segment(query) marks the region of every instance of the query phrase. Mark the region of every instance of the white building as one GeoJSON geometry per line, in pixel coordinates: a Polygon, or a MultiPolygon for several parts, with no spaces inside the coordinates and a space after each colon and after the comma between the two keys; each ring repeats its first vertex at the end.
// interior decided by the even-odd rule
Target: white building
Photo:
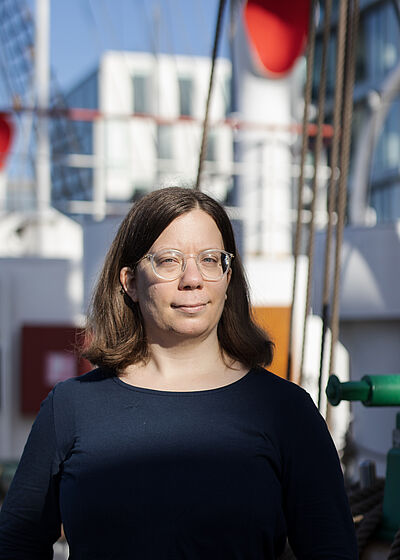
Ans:
{"type": "MultiPolygon", "coordinates": [[[[97,219],[105,216],[105,202],[129,202],[160,185],[175,184],[195,184],[199,151],[211,64],[209,58],[130,52],[106,52],[101,59],[98,70],[74,89],[69,96],[69,102],[73,106],[97,109],[99,115],[92,124],[80,123],[87,146],[92,148],[92,155],[88,159],[70,157],[71,164],[93,167],[93,178],[90,173],[86,179],[93,182],[93,198],[95,202],[97,219]]],[[[230,91],[231,65],[228,60],[219,58],[216,64],[212,100],[210,110],[210,126],[204,173],[204,186],[218,199],[224,201],[231,186],[233,152],[232,145],[232,127],[224,121],[230,112],[230,91]]]]}

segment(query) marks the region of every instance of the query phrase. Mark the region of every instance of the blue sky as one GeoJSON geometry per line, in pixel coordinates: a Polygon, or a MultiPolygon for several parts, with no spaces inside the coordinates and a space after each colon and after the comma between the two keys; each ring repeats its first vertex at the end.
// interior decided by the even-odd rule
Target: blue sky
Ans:
{"type": "MultiPolygon", "coordinates": [[[[66,93],[96,68],[103,52],[107,50],[131,50],[167,53],[210,56],[212,51],[219,0],[50,0],[50,55],[52,71],[62,91],[66,93]]],[[[220,43],[219,55],[228,56],[229,52],[228,46],[229,2],[226,2],[222,35],[220,43]]],[[[12,97],[0,72],[0,109],[9,110],[12,105],[12,97]]],[[[18,4],[27,6],[35,19],[36,0],[21,0],[18,4]]],[[[17,141],[13,145],[17,150],[17,141]]]]}
{"type": "MultiPolygon", "coordinates": [[[[74,85],[97,65],[102,52],[106,50],[127,50],[156,51],[173,54],[211,55],[218,5],[219,0],[50,0],[51,18],[51,62],[61,87],[67,90],[74,85]]],[[[229,14],[229,3],[225,6],[224,31],[219,54],[228,57],[227,34],[229,14]]],[[[34,13],[35,0],[29,0],[29,5],[34,13]]]]}

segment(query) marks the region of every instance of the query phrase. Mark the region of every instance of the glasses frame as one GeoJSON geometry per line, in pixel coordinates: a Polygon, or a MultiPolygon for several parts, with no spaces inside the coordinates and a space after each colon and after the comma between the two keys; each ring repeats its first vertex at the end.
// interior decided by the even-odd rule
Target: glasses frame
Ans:
{"type": "Polygon", "coordinates": [[[188,258],[194,258],[199,272],[203,279],[207,281],[219,281],[228,273],[231,268],[232,259],[233,259],[235,255],[227,251],[220,249],[208,249],[195,254],[185,254],[178,250],[174,249],[163,249],[152,254],[150,253],[145,254],[136,264],[136,266],[142,261],[146,259],[150,261],[153,272],[159,278],[165,281],[174,281],[183,276],[185,272],[188,258]],[[212,253],[214,250],[224,254],[225,256],[229,257],[229,261],[227,269],[222,274],[219,278],[210,278],[201,271],[199,261],[200,256],[208,252],[212,253]],[[177,254],[183,258],[181,271],[175,278],[166,278],[160,275],[156,270],[154,259],[156,255],[165,252],[172,252],[177,254]]]}

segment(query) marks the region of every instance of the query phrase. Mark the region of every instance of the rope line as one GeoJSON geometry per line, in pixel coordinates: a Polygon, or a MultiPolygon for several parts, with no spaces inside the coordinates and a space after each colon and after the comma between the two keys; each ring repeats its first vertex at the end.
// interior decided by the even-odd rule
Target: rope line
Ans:
{"type": "Polygon", "coordinates": [[[216,58],[221,31],[222,17],[226,1],[227,0],[220,0],[219,4],[215,35],[212,56],[212,60],[209,84],[203,128],[202,139],[199,158],[197,176],[195,187],[195,190],[200,190],[201,176],[207,146],[208,126],[209,112],[214,76],[216,58]]]}
{"type": "Polygon", "coordinates": [[[341,0],[340,5],[337,43],[336,62],[334,108],[333,119],[333,130],[332,149],[330,166],[332,170],[328,187],[328,222],[326,231],[325,250],[324,275],[322,310],[322,333],[319,377],[318,386],[318,406],[321,407],[321,390],[327,328],[329,320],[330,282],[331,250],[332,245],[333,217],[336,197],[337,181],[338,177],[336,171],[338,167],[341,137],[341,127],[345,58],[346,33],[347,23],[348,0],[341,0]]]}
{"type": "Polygon", "coordinates": [[[388,560],[399,560],[400,558],[400,528],[399,528],[395,535],[393,543],[392,543],[388,558],[388,560]]]}
{"type": "Polygon", "coordinates": [[[358,490],[349,495],[349,501],[353,518],[356,524],[356,535],[359,557],[375,532],[382,518],[382,509],[384,486],[385,481],[379,478],[374,485],[368,488],[358,490]],[[358,517],[362,518],[359,520],[355,519],[358,517]]]}
{"type": "MultiPolygon", "coordinates": [[[[368,488],[360,489],[350,493],[348,497],[352,515],[355,523],[357,544],[360,557],[367,545],[376,532],[382,520],[382,514],[383,498],[385,479],[378,479],[374,485],[368,488]]],[[[400,560],[400,528],[394,539],[388,558],[388,560],[400,560]]],[[[279,560],[296,560],[296,556],[287,541],[284,552],[279,556],[279,560]]]]}
{"type": "Polygon", "coordinates": [[[382,517],[382,503],[379,503],[365,515],[363,519],[359,525],[356,532],[358,552],[361,557],[361,554],[367,544],[369,539],[374,533],[378,527],[381,521],[382,517]]]}
{"type": "Polygon", "coordinates": [[[298,191],[297,218],[293,253],[294,263],[292,292],[289,328],[288,357],[286,377],[290,380],[293,357],[293,349],[294,311],[297,295],[297,291],[296,287],[297,281],[298,257],[300,252],[301,240],[301,232],[302,220],[301,220],[303,201],[304,179],[305,163],[307,154],[308,140],[308,116],[312,93],[312,74],[314,62],[315,42],[316,24],[314,14],[315,14],[316,0],[311,1],[309,20],[309,35],[307,44],[306,65],[307,70],[306,73],[305,98],[303,117],[302,138],[302,142],[298,191]]]}
{"type": "Polygon", "coordinates": [[[383,489],[378,491],[368,496],[362,501],[356,504],[352,508],[352,512],[353,516],[363,515],[367,513],[377,505],[382,504],[384,493],[383,489]]]}
{"type": "MultiPolygon", "coordinates": [[[[325,279],[328,277],[329,269],[328,265],[329,261],[328,254],[330,253],[325,252],[324,281],[324,283],[322,313],[322,329],[321,344],[320,367],[318,382],[318,409],[321,410],[322,377],[323,371],[324,349],[324,344],[326,332],[327,309],[325,306],[325,294],[328,293],[328,299],[329,297],[329,289],[325,285],[325,279]]],[[[329,195],[327,234],[331,235],[333,208],[333,197],[329,195]]],[[[329,11],[329,18],[331,15],[332,4],[331,0],[327,0],[325,9],[329,11]]],[[[334,168],[331,167],[332,170],[329,185],[334,182],[334,168]]],[[[336,133],[336,142],[338,142],[339,137],[336,133]]],[[[329,194],[331,192],[330,185],[328,189],[329,194]]]]}
{"type": "MultiPolygon", "coordinates": [[[[353,95],[355,72],[355,56],[359,11],[359,0],[353,0],[352,9],[349,13],[349,28],[351,31],[347,38],[347,57],[346,80],[344,86],[344,102],[342,136],[342,145],[340,161],[341,174],[339,180],[338,207],[337,213],[338,218],[336,234],[334,281],[332,304],[331,329],[331,346],[330,353],[329,372],[332,373],[335,366],[336,347],[339,333],[339,286],[341,267],[341,252],[345,219],[347,192],[347,185],[351,140],[351,130],[353,106],[353,95]]],[[[327,408],[326,419],[329,426],[330,414],[330,408],[327,404],[327,408]]]]}
{"type": "Polygon", "coordinates": [[[354,492],[349,495],[349,503],[352,509],[362,502],[366,499],[368,499],[371,494],[374,494],[379,492],[383,492],[385,482],[384,479],[378,479],[372,487],[360,489],[354,492]]]}
{"type": "Polygon", "coordinates": [[[327,0],[325,4],[324,26],[323,37],[323,46],[321,64],[321,77],[319,85],[318,98],[318,106],[317,131],[314,154],[314,173],[312,183],[312,189],[311,216],[309,228],[308,251],[307,250],[308,264],[306,294],[306,302],[304,311],[303,328],[302,347],[300,367],[300,384],[303,377],[304,360],[305,354],[307,326],[307,318],[309,314],[311,306],[311,293],[314,259],[315,235],[315,213],[318,190],[318,170],[323,140],[322,132],[325,115],[326,81],[327,83],[327,61],[330,32],[331,6],[333,1],[327,0]]]}

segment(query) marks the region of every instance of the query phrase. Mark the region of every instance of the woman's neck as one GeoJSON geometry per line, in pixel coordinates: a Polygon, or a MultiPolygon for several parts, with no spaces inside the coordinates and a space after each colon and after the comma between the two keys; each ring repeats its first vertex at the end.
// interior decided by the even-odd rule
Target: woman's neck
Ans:
{"type": "Polygon", "coordinates": [[[149,359],[146,363],[134,364],[127,367],[120,377],[133,385],[150,386],[154,388],[166,388],[170,390],[188,390],[205,389],[215,386],[221,386],[240,378],[246,373],[247,368],[228,358],[225,360],[217,339],[213,340],[207,339],[201,342],[197,341],[191,345],[189,341],[168,348],[155,343],[149,343],[149,359]]]}

